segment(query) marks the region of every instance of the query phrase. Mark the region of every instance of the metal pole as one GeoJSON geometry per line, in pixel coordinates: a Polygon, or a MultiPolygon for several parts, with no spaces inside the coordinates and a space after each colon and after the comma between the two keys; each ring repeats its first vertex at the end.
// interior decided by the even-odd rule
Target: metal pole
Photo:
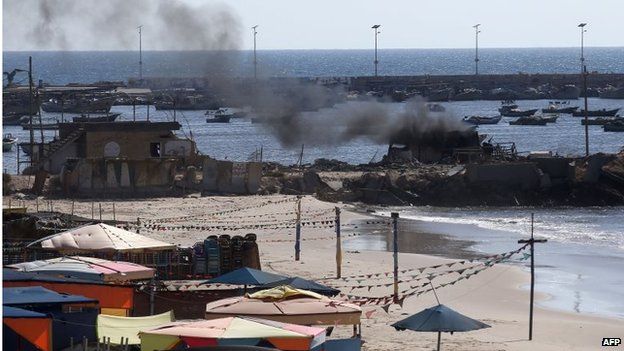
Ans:
{"type": "Polygon", "coordinates": [[[148,100],[146,105],[147,107],[147,121],[151,120],[150,119],[150,103],[148,100]]]}
{"type": "Polygon", "coordinates": [[[140,25],[139,27],[138,25],[139,39],[139,80],[141,81],[143,80],[142,65],[142,25],[140,25]]]}
{"type": "Polygon", "coordinates": [[[71,210],[71,215],[73,218],[74,212],[74,200],[72,197],[71,210]]]}
{"type": "Polygon", "coordinates": [[[257,53],[256,51],[257,47],[256,42],[257,30],[258,25],[256,25],[252,27],[253,31],[253,41],[254,45],[253,50],[253,55],[254,73],[254,79],[257,80],[257,53]]]}
{"type": "Polygon", "coordinates": [[[587,79],[588,73],[585,65],[583,68],[583,75],[584,97],[584,107],[585,111],[584,115],[585,127],[585,153],[586,157],[589,156],[589,147],[588,124],[588,108],[587,79]]]}
{"type": "Polygon", "coordinates": [[[534,260],[534,243],[544,243],[548,241],[545,239],[534,239],[534,213],[531,213],[531,238],[528,240],[518,240],[518,243],[528,243],[530,246],[530,253],[531,257],[530,268],[531,273],[530,294],[530,299],[529,322],[529,340],[532,340],[533,330],[533,322],[534,300],[535,271],[534,260]]]}
{"type": "Polygon", "coordinates": [[[92,201],[91,211],[92,217],[91,219],[93,220],[94,218],[94,202],[92,201]]]}
{"type": "Polygon", "coordinates": [[[439,330],[438,334],[437,343],[437,351],[440,351],[441,341],[441,333],[439,330]]]}
{"type": "Polygon", "coordinates": [[[150,282],[150,287],[149,285],[150,291],[150,315],[154,315],[154,307],[155,289],[154,281],[153,278],[150,282]]]}
{"type": "Polygon", "coordinates": [[[336,215],[335,220],[336,242],[336,256],[337,274],[336,278],[341,278],[342,251],[341,248],[341,236],[340,219],[340,215],[341,211],[339,207],[335,206],[335,213],[336,215]]]}
{"type": "Polygon", "coordinates": [[[133,105],[132,103],[133,109],[133,121],[136,122],[136,102],[134,98],[133,99],[133,105]]]}
{"type": "Polygon", "coordinates": [[[99,220],[101,223],[102,219],[102,208],[101,203],[97,204],[99,205],[99,220]]]}
{"type": "Polygon", "coordinates": [[[117,222],[116,221],[116,214],[115,207],[115,203],[114,201],[112,205],[113,213],[113,221],[117,222]]]}
{"type": "Polygon", "coordinates": [[[295,251],[295,261],[299,261],[300,259],[300,254],[301,224],[301,195],[297,195],[297,202],[296,223],[296,230],[295,251]]]}
{"type": "Polygon", "coordinates": [[[393,271],[394,275],[394,292],[393,299],[396,304],[399,300],[398,293],[398,222],[399,214],[396,212],[392,212],[391,215],[392,220],[393,240],[393,249],[394,267],[393,271]]]}
{"type": "Polygon", "coordinates": [[[29,81],[29,126],[30,132],[29,130],[30,142],[31,151],[30,160],[30,165],[32,166],[34,162],[35,151],[34,148],[34,141],[33,118],[33,112],[34,108],[33,103],[33,91],[32,68],[32,58],[33,57],[29,56],[29,67],[28,71],[29,81]]]}
{"type": "Polygon", "coordinates": [[[377,54],[378,48],[378,36],[379,32],[378,29],[381,25],[375,25],[370,28],[374,29],[374,77],[378,76],[378,52],[377,54]]]}
{"type": "Polygon", "coordinates": [[[480,32],[479,29],[480,24],[478,24],[472,27],[475,28],[475,75],[478,75],[478,64],[479,60],[478,55],[478,37],[480,32]]]}

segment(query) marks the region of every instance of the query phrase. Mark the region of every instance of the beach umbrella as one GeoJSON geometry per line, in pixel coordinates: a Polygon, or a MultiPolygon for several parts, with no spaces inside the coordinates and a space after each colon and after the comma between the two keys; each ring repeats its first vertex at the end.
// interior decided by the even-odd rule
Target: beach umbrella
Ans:
{"type": "Polygon", "coordinates": [[[398,330],[410,330],[422,332],[438,332],[437,346],[437,350],[440,350],[441,332],[462,332],[476,330],[491,327],[486,324],[463,315],[439,303],[437,306],[426,309],[407,318],[392,324],[393,327],[398,330]]]}
{"type": "Polygon", "coordinates": [[[327,296],[334,296],[340,293],[340,290],[327,286],[317,283],[314,281],[308,280],[298,277],[293,277],[271,283],[263,285],[264,288],[268,288],[285,285],[293,288],[306,290],[308,291],[312,291],[319,294],[327,296]]]}
{"type": "Polygon", "coordinates": [[[247,267],[243,267],[204,282],[204,284],[221,284],[244,285],[245,292],[248,285],[255,285],[255,286],[268,284],[285,279],[288,277],[280,275],[266,272],[247,267]]]}

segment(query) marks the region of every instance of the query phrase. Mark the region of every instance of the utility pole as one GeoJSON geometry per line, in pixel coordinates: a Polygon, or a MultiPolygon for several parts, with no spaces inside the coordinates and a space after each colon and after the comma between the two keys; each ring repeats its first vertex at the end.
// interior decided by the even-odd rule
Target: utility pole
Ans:
{"type": "Polygon", "coordinates": [[[475,75],[478,75],[478,65],[479,61],[478,50],[478,39],[480,31],[479,29],[480,25],[481,24],[477,24],[472,27],[475,28],[475,71],[475,75]]]}
{"type": "Polygon", "coordinates": [[[382,25],[374,25],[371,27],[374,31],[374,76],[378,76],[378,57],[377,53],[378,49],[378,34],[381,32],[377,29],[382,25]]]}
{"type": "Polygon", "coordinates": [[[341,244],[341,239],[340,216],[341,210],[337,205],[335,208],[335,221],[336,243],[336,263],[337,267],[336,274],[336,278],[341,278],[342,253],[341,244]]]}
{"type": "Polygon", "coordinates": [[[534,239],[534,213],[531,213],[531,238],[527,240],[518,240],[518,243],[528,243],[530,246],[531,264],[530,262],[531,270],[530,297],[529,334],[529,340],[532,340],[533,330],[534,290],[535,275],[534,272],[534,243],[544,243],[548,241],[545,239],[534,239]]]}
{"type": "Polygon", "coordinates": [[[392,212],[391,215],[392,222],[393,240],[393,268],[394,282],[393,287],[394,285],[393,300],[395,304],[399,301],[398,292],[398,232],[398,222],[399,214],[396,212],[392,212]]]}
{"type": "Polygon", "coordinates": [[[253,32],[253,54],[254,74],[254,79],[257,80],[257,55],[256,51],[257,47],[256,43],[257,29],[258,25],[254,25],[252,28],[253,32]]]}
{"type": "Polygon", "coordinates": [[[295,261],[299,261],[300,260],[301,238],[301,201],[302,197],[301,195],[297,195],[297,199],[296,220],[296,227],[295,250],[295,261]]]}
{"type": "Polygon", "coordinates": [[[142,85],[143,76],[142,63],[142,29],[143,25],[141,25],[137,27],[139,36],[139,79],[142,85]]]}

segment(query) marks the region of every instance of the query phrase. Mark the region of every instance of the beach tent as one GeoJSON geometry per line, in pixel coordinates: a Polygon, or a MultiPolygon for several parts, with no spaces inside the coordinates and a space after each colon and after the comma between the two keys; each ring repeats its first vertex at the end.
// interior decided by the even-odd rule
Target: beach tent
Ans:
{"type": "Polygon", "coordinates": [[[266,272],[246,267],[242,268],[238,269],[209,280],[204,283],[207,284],[221,284],[244,285],[263,285],[288,278],[281,275],[266,272]]]}
{"type": "Polygon", "coordinates": [[[26,349],[23,340],[25,340],[31,345],[33,349],[38,349],[44,351],[52,351],[52,321],[51,317],[45,314],[14,307],[3,306],[3,350],[11,350],[26,349]]]}
{"type": "Polygon", "coordinates": [[[3,268],[3,287],[18,287],[39,286],[60,293],[74,295],[81,295],[99,301],[99,305],[101,309],[101,313],[126,316],[134,306],[134,287],[131,285],[126,285],[106,283],[98,280],[81,279],[73,277],[59,276],[40,273],[24,272],[17,271],[12,269],[3,268]]]}
{"type": "Polygon", "coordinates": [[[437,346],[437,350],[440,351],[441,335],[442,332],[462,332],[476,330],[484,328],[488,328],[491,326],[463,315],[439,303],[437,306],[430,308],[424,310],[407,318],[392,324],[393,327],[398,330],[409,330],[425,332],[438,332],[437,346]]]}
{"type": "Polygon", "coordinates": [[[293,277],[285,279],[263,285],[264,288],[270,288],[280,286],[289,286],[293,288],[306,290],[314,292],[322,295],[329,296],[334,296],[340,293],[340,290],[327,286],[317,283],[313,281],[297,277],[293,277]]]}
{"type": "Polygon", "coordinates": [[[110,338],[112,344],[118,344],[122,338],[127,338],[129,345],[137,345],[141,343],[138,335],[141,331],[155,328],[164,325],[169,324],[174,321],[173,311],[169,311],[158,315],[138,317],[124,317],[105,315],[100,314],[97,319],[97,335],[99,340],[105,340],[105,338],[110,338]]]}
{"type": "Polygon", "coordinates": [[[63,252],[98,251],[129,252],[168,250],[174,249],[175,245],[153,239],[122,229],[102,223],[88,225],[80,227],[67,231],[51,235],[30,243],[27,247],[32,247],[38,245],[43,249],[49,249],[63,252]]]}
{"type": "Polygon", "coordinates": [[[339,300],[333,300],[313,292],[291,288],[286,286],[282,286],[260,291],[244,297],[236,297],[219,300],[207,304],[205,318],[212,319],[235,316],[239,315],[305,325],[356,325],[360,324],[361,310],[359,306],[339,300]]]}
{"type": "Polygon", "coordinates": [[[151,268],[128,262],[116,261],[111,261],[98,258],[73,256],[37,261],[25,262],[7,266],[23,272],[43,273],[87,279],[105,281],[115,281],[117,282],[139,280],[148,280],[153,278],[155,270],[151,268]]]}
{"type": "Polygon", "coordinates": [[[182,345],[190,347],[221,346],[226,345],[253,346],[257,345],[272,346],[281,350],[310,350],[325,343],[325,329],[285,323],[246,317],[229,317],[217,319],[184,323],[179,322],[140,332],[141,346],[141,351],[170,350],[182,345]]]}

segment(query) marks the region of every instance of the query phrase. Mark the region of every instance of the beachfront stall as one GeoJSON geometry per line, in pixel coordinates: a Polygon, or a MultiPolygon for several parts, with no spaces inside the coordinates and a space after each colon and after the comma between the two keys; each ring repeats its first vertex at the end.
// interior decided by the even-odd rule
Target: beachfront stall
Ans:
{"type": "Polygon", "coordinates": [[[63,277],[37,273],[22,272],[6,268],[3,271],[3,288],[38,286],[63,294],[80,295],[99,301],[101,313],[106,314],[122,316],[127,316],[131,315],[134,308],[135,300],[135,293],[134,286],[125,284],[114,284],[72,277],[63,277]]]}
{"type": "MultiPolygon", "coordinates": [[[[61,350],[69,346],[72,340],[78,341],[84,338],[95,341],[95,322],[99,312],[98,301],[84,296],[60,294],[42,287],[18,287],[14,288],[3,288],[3,306],[14,307],[44,314],[52,318],[52,350],[61,350]]],[[[8,351],[12,348],[2,348],[8,351]]]]}
{"type": "Polygon", "coordinates": [[[233,346],[237,345],[260,346],[270,346],[281,350],[302,351],[316,348],[325,342],[325,329],[321,328],[278,322],[256,318],[242,317],[227,317],[203,321],[197,321],[185,323],[179,322],[140,332],[141,346],[141,351],[170,350],[186,347],[205,347],[222,345],[233,346]]]}
{"type": "Polygon", "coordinates": [[[52,351],[52,318],[46,314],[27,310],[15,307],[3,306],[3,317],[2,350],[31,350],[52,351]]]}

